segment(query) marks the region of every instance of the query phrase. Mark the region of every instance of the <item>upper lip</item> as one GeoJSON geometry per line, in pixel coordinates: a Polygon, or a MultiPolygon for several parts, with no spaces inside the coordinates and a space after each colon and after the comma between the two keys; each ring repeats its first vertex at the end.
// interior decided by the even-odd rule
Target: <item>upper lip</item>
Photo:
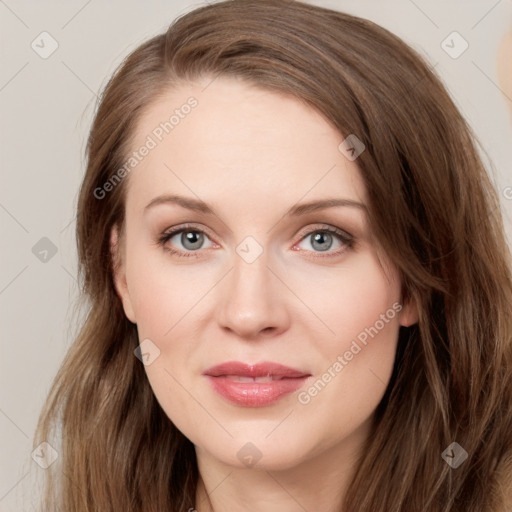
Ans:
{"type": "Polygon", "coordinates": [[[286,366],[272,362],[263,362],[251,365],[246,363],[235,361],[228,361],[212,367],[207,370],[202,374],[215,377],[232,375],[233,376],[242,376],[255,378],[269,376],[279,378],[295,378],[308,376],[311,374],[286,366]]]}

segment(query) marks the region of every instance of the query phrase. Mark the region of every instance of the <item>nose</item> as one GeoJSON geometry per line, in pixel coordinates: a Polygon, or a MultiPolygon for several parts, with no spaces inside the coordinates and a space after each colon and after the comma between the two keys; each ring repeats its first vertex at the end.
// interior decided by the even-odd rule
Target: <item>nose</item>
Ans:
{"type": "Polygon", "coordinates": [[[283,282],[282,277],[278,278],[279,272],[269,266],[265,251],[255,261],[249,263],[235,253],[233,268],[225,278],[218,289],[217,319],[221,328],[247,339],[254,339],[263,337],[274,336],[284,331],[289,327],[290,319],[287,303],[290,294],[283,282]]]}

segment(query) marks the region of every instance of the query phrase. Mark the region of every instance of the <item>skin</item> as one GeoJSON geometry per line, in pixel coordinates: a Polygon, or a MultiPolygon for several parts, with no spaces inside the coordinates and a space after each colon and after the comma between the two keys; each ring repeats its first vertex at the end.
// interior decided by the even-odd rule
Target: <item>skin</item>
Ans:
{"type": "MultiPolygon", "coordinates": [[[[112,251],[118,263],[114,281],[128,318],[137,325],[140,341],[148,338],[160,349],[160,356],[145,367],[150,384],[165,413],[195,445],[200,475],[195,507],[200,512],[234,510],[259,511],[337,511],[371,430],[372,416],[388,384],[394,362],[399,326],[417,322],[416,308],[407,303],[307,405],[299,403],[297,391],[266,407],[250,408],[234,405],[215,392],[201,372],[228,359],[252,363],[273,361],[313,374],[313,382],[350,348],[352,341],[402,298],[397,271],[374,244],[364,208],[345,206],[315,211],[299,217],[285,217],[285,212],[297,203],[335,197],[365,203],[366,191],[356,161],[349,161],[337,148],[344,138],[319,113],[290,96],[264,90],[234,78],[211,79],[180,85],[148,107],[137,127],[132,146],[139,148],[158,124],[193,95],[199,105],[130,173],[126,199],[126,222],[122,234],[112,230],[112,251]],[[196,258],[169,254],[156,240],[169,228],[187,223],[208,232],[196,258]],[[172,204],[161,204],[145,210],[145,206],[161,194],[178,194],[207,202],[216,214],[207,215],[172,204]],[[349,232],[355,240],[351,247],[333,236],[318,247],[311,235],[327,225],[349,232]],[[264,251],[253,263],[247,263],[235,250],[248,235],[254,238],[264,251]],[[249,468],[236,454],[249,441],[262,453],[256,465],[249,468]]],[[[185,252],[194,252],[178,233],[166,245],[185,252]]]]}

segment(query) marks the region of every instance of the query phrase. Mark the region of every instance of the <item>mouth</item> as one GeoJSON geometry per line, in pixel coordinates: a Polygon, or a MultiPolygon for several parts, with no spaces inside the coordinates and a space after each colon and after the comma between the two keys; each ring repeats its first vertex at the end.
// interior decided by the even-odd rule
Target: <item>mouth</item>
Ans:
{"type": "Polygon", "coordinates": [[[269,405],[275,402],[300,388],[311,375],[306,372],[276,363],[265,362],[252,365],[234,361],[230,361],[210,368],[203,373],[208,379],[214,390],[225,399],[234,404],[247,407],[260,407],[269,405]]]}
{"type": "Polygon", "coordinates": [[[267,375],[260,377],[255,377],[236,375],[221,375],[217,377],[222,377],[231,381],[238,382],[271,382],[277,380],[281,380],[288,377],[267,375]]]}

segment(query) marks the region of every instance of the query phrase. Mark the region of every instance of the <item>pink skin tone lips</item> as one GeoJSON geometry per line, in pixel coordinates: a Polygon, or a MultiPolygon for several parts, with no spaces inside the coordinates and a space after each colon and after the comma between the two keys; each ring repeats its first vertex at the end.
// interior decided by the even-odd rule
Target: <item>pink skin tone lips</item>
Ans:
{"type": "Polygon", "coordinates": [[[311,374],[272,362],[264,362],[253,365],[235,361],[230,361],[211,367],[203,373],[208,379],[214,390],[229,401],[239,406],[254,407],[260,407],[269,405],[300,388],[311,374]]]}

